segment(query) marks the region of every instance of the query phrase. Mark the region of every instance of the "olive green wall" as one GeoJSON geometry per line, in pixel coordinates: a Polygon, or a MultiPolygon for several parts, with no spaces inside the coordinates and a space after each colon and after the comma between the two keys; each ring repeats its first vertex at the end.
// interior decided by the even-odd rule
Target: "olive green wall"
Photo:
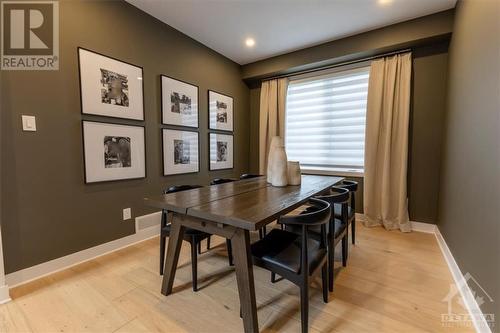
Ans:
{"type": "MultiPolygon", "coordinates": [[[[446,95],[447,61],[448,57],[447,53],[448,41],[426,46],[416,47],[413,51],[413,74],[410,130],[408,182],[409,210],[411,220],[421,222],[436,223],[439,186],[439,174],[441,159],[442,130],[444,122],[446,95]]],[[[250,145],[254,149],[250,163],[250,170],[258,173],[258,140],[259,132],[258,125],[260,89],[256,83],[250,91],[251,124],[250,145]]],[[[357,199],[357,212],[361,213],[363,205],[362,178],[352,178],[360,183],[357,199]]],[[[356,39],[357,35],[350,38],[356,39]]]]}
{"type": "MultiPolygon", "coordinates": [[[[148,194],[158,194],[169,185],[185,183],[207,184],[211,178],[222,176],[236,176],[248,170],[249,156],[249,90],[241,79],[240,66],[123,1],[60,1],[60,71],[3,71],[1,80],[2,90],[1,106],[2,142],[2,227],[6,272],[11,272],[132,234],[134,230],[134,220],[122,221],[122,208],[131,207],[133,217],[150,213],[141,200],[148,194]],[[84,185],[81,119],[104,119],[80,115],[80,102],[77,55],[78,45],[144,67],[144,75],[147,179],[84,185]],[[199,174],[163,177],[160,128],[160,74],[165,74],[199,85],[200,137],[201,162],[199,174]],[[234,97],[235,122],[234,126],[235,142],[234,170],[214,172],[208,172],[207,89],[213,89],[234,97]],[[37,116],[37,132],[21,132],[21,114],[37,116]]],[[[111,122],[142,124],[134,121],[106,119],[111,122]]]]}
{"type": "Polygon", "coordinates": [[[469,285],[484,302],[480,308],[484,314],[495,314],[496,324],[492,331],[500,333],[500,161],[500,45],[499,41],[500,27],[500,2],[496,0],[467,0],[458,2],[454,31],[449,50],[450,55],[447,110],[443,150],[443,164],[441,172],[441,185],[438,226],[463,274],[471,273],[479,285],[471,281],[469,285]],[[490,302],[489,298],[479,288],[483,288],[495,302],[490,302]]]}

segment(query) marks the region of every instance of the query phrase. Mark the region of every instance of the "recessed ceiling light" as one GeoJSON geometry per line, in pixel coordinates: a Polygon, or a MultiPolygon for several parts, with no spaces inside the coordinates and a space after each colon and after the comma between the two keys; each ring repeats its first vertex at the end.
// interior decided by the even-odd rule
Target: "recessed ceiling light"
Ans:
{"type": "Polygon", "coordinates": [[[255,44],[255,40],[252,38],[247,38],[245,41],[246,46],[249,47],[253,47],[255,44]]]}
{"type": "Polygon", "coordinates": [[[392,0],[378,0],[378,4],[381,5],[387,5],[392,3],[394,1],[392,0]]]}

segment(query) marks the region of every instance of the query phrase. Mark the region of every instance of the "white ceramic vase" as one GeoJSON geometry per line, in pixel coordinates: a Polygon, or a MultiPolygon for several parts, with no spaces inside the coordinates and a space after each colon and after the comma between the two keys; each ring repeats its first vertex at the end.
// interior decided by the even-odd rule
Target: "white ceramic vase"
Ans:
{"type": "Polygon", "coordinates": [[[287,157],[282,137],[273,137],[272,141],[271,146],[273,146],[272,151],[270,149],[270,155],[268,161],[268,166],[270,169],[270,181],[273,186],[281,187],[288,185],[288,176],[287,161],[287,157]]]}
{"type": "Polygon", "coordinates": [[[288,185],[300,185],[301,183],[301,174],[300,163],[297,161],[289,161],[287,166],[288,180],[288,185]]]}

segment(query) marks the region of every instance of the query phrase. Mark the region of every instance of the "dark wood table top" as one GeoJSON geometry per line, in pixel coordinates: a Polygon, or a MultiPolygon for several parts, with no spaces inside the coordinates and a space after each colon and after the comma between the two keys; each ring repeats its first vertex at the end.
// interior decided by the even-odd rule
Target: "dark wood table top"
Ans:
{"type": "Polygon", "coordinates": [[[240,180],[233,182],[199,188],[175,193],[152,196],[144,199],[146,205],[179,213],[186,214],[188,209],[192,207],[202,205],[213,201],[251,191],[264,187],[271,186],[267,182],[265,176],[250,179],[240,180]]]}
{"type": "Polygon", "coordinates": [[[322,192],[328,189],[342,180],[343,178],[339,177],[308,175],[302,175],[302,184],[299,186],[274,187],[272,186],[262,187],[251,191],[209,202],[202,205],[195,206],[188,209],[187,215],[233,226],[253,231],[257,230],[281,216],[295,209],[306,202],[309,198],[322,192]]]}
{"type": "Polygon", "coordinates": [[[302,184],[298,186],[274,187],[268,184],[265,177],[249,179],[164,195],[149,198],[145,198],[145,203],[150,206],[167,210],[215,222],[233,226],[253,231],[257,230],[276,219],[280,216],[295,209],[306,202],[310,198],[328,189],[341,181],[342,177],[307,175],[302,175],[302,184]]]}

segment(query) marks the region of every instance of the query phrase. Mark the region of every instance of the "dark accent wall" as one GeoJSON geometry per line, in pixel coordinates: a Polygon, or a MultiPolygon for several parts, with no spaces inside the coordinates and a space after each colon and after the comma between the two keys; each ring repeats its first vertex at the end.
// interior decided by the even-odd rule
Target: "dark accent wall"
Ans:
{"type": "Polygon", "coordinates": [[[470,288],[485,300],[481,308],[483,313],[495,314],[496,324],[492,331],[500,332],[500,169],[500,45],[499,41],[500,27],[500,3],[496,0],[467,0],[458,2],[454,31],[449,50],[450,58],[448,88],[448,98],[442,168],[438,226],[463,274],[470,272],[480,285],[494,300],[493,304],[473,281],[469,281],[470,288]]]}
{"type": "MultiPolygon", "coordinates": [[[[6,272],[11,272],[50,260],[134,233],[134,220],[122,221],[122,208],[131,207],[133,217],[153,212],[143,205],[143,197],[150,194],[158,194],[169,185],[185,183],[207,185],[211,178],[223,176],[236,176],[249,170],[249,90],[241,79],[240,66],[123,1],[60,1],[60,71],[2,71],[1,75],[2,189],[2,227],[6,272]],[[78,45],[144,67],[144,78],[147,169],[147,179],[85,185],[82,146],[81,119],[104,119],[80,115],[80,104],[77,53],[78,45]],[[191,82],[199,87],[201,165],[199,174],[163,177],[160,127],[160,73],[191,82]],[[207,89],[213,89],[234,97],[235,123],[235,149],[234,170],[208,172],[208,144],[207,89]],[[37,116],[37,132],[21,132],[21,114],[37,116]]],[[[138,124],[133,121],[106,119],[111,122],[138,124]]]]}
{"type": "MultiPolygon", "coordinates": [[[[418,47],[413,50],[413,73],[410,130],[408,181],[409,211],[411,220],[429,223],[436,223],[437,217],[437,208],[439,188],[439,174],[441,159],[441,153],[442,131],[445,111],[446,93],[447,63],[448,56],[447,52],[448,42],[444,42],[418,47]]],[[[259,135],[259,107],[260,89],[257,84],[250,92],[251,124],[250,143],[251,147],[255,147],[253,154],[258,157],[259,135]]],[[[363,179],[354,177],[360,184],[357,196],[357,213],[363,213],[363,179]]],[[[258,172],[259,164],[258,159],[250,158],[250,171],[258,172]]],[[[354,36],[350,38],[356,39],[358,37],[354,36]]]]}

